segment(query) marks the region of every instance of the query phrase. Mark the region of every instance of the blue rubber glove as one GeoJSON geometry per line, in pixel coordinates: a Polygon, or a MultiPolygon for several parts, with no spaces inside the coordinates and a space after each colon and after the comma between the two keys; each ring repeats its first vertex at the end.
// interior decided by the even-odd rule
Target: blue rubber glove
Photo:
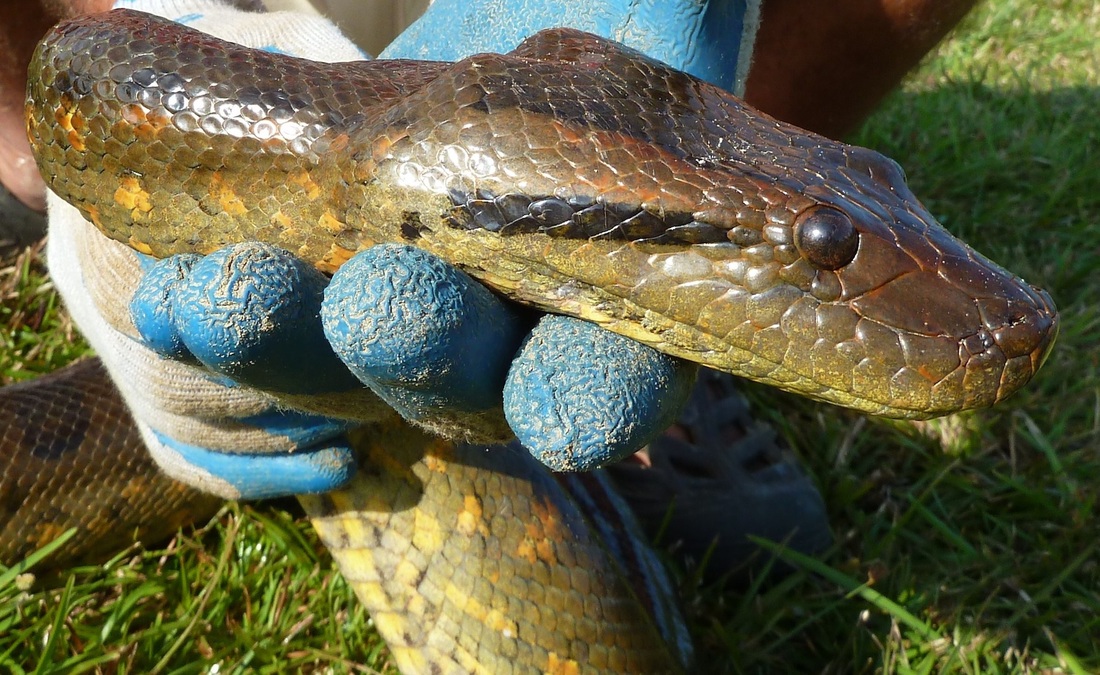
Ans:
{"type": "Polygon", "coordinates": [[[741,95],[747,74],[759,12],[760,0],[597,0],[587,2],[573,0],[435,0],[426,13],[383,50],[378,57],[455,61],[480,52],[506,52],[512,50],[524,39],[544,28],[571,27],[612,39],[695,76],[741,95]]]}
{"type": "MultiPolygon", "coordinates": [[[[555,469],[586,469],[604,464],[634,450],[670,422],[691,383],[694,368],[572,319],[546,317],[516,355],[526,324],[517,313],[456,270],[416,250],[395,246],[366,251],[340,269],[317,309],[320,281],[302,272],[302,288],[285,287],[268,297],[272,285],[259,274],[239,297],[241,307],[200,301],[203,290],[225,288],[225,280],[224,253],[200,264],[199,284],[185,275],[169,291],[152,274],[137,295],[134,317],[170,306],[171,317],[149,333],[159,351],[185,360],[195,358],[214,370],[243,383],[303,397],[353,387],[339,366],[340,361],[404,417],[449,434],[491,441],[500,430],[498,415],[502,386],[507,420],[523,444],[555,469]],[[323,314],[326,346],[308,312],[323,314]],[[263,308],[249,321],[226,318],[247,309],[263,308]],[[271,323],[291,328],[287,333],[259,329],[271,323]]],[[[639,7],[627,2],[594,2],[570,15],[560,2],[437,1],[423,18],[383,52],[385,56],[454,59],[481,51],[507,51],[531,32],[570,19],[569,25],[616,38],[725,86],[733,84],[745,9],[739,2],[665,2],[639,7]],[[437,40],[437,34],[455,35],[459,39],[437,40]]],[[[218,452],[205,457],[192,451],[188,459],[215,473],[225,472],[218,452]]],[[[281,489],[271,470],[256,469],[266,483],[241,494],[278,493],[281,489]]],[[[258,454],[248,461],[269,461],[258,454]]]]}
{"type": "MultiPolygon", "coordinates": [[[[355,470],[355,456],[343,437],[345,430],[370,417],[393,416],[393,411],[340,366],[313,370],[319,385],[307,393],[262,391],[179,361],[165,360],[140,343],[129,309],[133,294],[145,275],[137,253],[104,237],[70,205],[50,194],[48,255],[51,274],[77,325],[102,359],[126,400],[145,441],[161,467],[172,476],[224,497],[245,498],[329,490],[351,478],[355,470]]],[[[296,323],[314,326],[321,338],[312,344],[328,350],[310,294],[301,282],[317,274],[304,268],[299,278],[280,288],[281,273],[269,265],[267,252],[241,250],[223,261],[223,273],[213,273],[222,283],[201,298],[234,304],[251,297],[280,307],[252,325],[244,314],[222,314],[223,337],[215,342],[222,347],[233,348],[229,335],[238,335],[241,346],[253,344],[250,334],[269,346],[264,359],[301,359],[304,348],[296,348],[279,336],[296,323]]],[[[245,44],[318,58],[359,61],[364,55],[326,20],[300,15],[248,13],[214,0],[125,0],[119,4],[159,13],[245,44]]],[[[181,277],[189,264],[183,259],[165,278],[181,277]]],[[[277,390],[285,382],[260,382],[277,390]]],[[[294,259],[282,268],[283,273],[299,262],[294,259]]]]}

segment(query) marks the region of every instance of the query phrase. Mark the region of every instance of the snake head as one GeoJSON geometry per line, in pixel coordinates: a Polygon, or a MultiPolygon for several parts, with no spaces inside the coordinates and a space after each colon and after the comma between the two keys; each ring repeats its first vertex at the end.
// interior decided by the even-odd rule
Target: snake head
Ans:
{"type": "Polygon", "coordinates": [[[449,195],[451,209],[440,232],[428,228],[416,234],[428,247],[457,233],[493,255],[493,265],[474,257],[463,265],[517,297],[549,310],[577,315],[687,359],[833,403],[894,417],[929,417],[996,403],[1024,385],[1041,365],[1057,334],[1057,314],[1049,295],[1023,282],[945,231],[909,189],[900,166],[876,152],[833,141],[770,118],[719,89],[613,43],[573,30],[541,32],[510,55],[482,55],[459,63],[390,113],[395,140],[375,164],[405,188],[449,195]],[[501,259],[509,261],[510,276],[499,273],[501,259]]]}
{"type": "Polygon", "coordinates": [[[827,397],[887,415],[920,417],[991,405],[1014,393],[1032,377],[1048,355],[1058,332],[1058,315],[1050,296],[1000,267],[945,231],[910,190],[898,164],[878,153],[821,139],[810,155],[818,166],[830,168],[824,181],[790,171],[787,184],[799,190],[790,210],[763,226],[761,243],[772,246],[772,262],[756,266],[774,271],[776,308],[778,321],[760,329],[784,335],[788,342],[780,360],[794,364],[794,370],[831,387],[827,397]]]}

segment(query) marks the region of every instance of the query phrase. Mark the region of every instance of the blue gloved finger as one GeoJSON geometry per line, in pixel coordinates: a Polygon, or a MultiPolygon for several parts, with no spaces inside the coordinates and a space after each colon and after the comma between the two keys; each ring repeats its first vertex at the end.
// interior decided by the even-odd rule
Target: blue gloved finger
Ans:
{"type": "Polygon", "coordinates": [[[425,421],[445,410],[461,414],[499,410],[503,383],[511,360],[525,332],[525,324],[511,308],[465,274],[421,249],[396,244],[376,246],[355,256],[337,271],[326,291],[321,313],[325,335],[352,372],[402,415],[412,421],[425,421]]]}
{"type": "Polygon", "coordinates": [[[640,3],[635,0],[604,0],[588,3],[578,3],[572,0],[502,1],[498,0],[435,0],[422,17],[397,38],[380,54],[380,58],[416,58],[454,61],[479,52],[507,52],[539,30],[563,25],[608,37],[719,86],[733,90],[739,61],[748,63],[747,54],[741,55],[743,43],[751,50],[751,38],[744,39],[745,25],[757,22],[759,0],[670,0],[640,3]],[[449,39],[439,40],[437,35],[447,35],[449,39]]]}
{"type": "Polygon", "coordinates": [[[240,499],[263,499],[294,494],[321,493],[337,489],[345,485],[355,473],[357,466],[354,452],[345,439],[341,438],[327,444],[298,450],[290,454],[234,454],[215,451],[180,442],[154,431],[157,440],[191,466],[210,473],[226,483],[236,493],[224,496],[240,499]]]}
{"type": "Polygon", "coordinates": [[[140,256],[145,274],[135,291],[130,304],[130,315],[139,335],[147,346],[165,358],[180,361],[193,361],[194,357],[186,346],[176,324],[175,311],[175,299],[177,291],[182,287],[193,266],[202,257],[194,254],[177,255],[159,261],[141,254],[135,254],[140,256]]]}
{"type": "Polygon", "coordinates": [[[672,423],[688,397],[698,369],[694,364],[662,354],[651,348],[587,322],[560,316],[545,316],[525,342],[511,368],[504,391],[505,416],[520,442],[541,462],[556,471],[585,471],[603,466],[633,453],[672,423]]]}
{"type": "Polygon", "coordinates": [[[286,447],[295,449],[315,445],[329,441],[358,426],[357,422],[290,410],[272,410],[265,413],[242,417],[234,418],[236,422],[254,427],[270,435],[285,439],[286,447]]]}
{"type": "Polygon", "coordinates": [[[179,284],[174,294],[173,312],[175,324],[183,343],[195,357],[211,370],[243,383],[278,392],[311,394],[343,391],[362,386],[334,354],[325,338],[319,320],[320,307],[327,278],[286,251],[265,244],[240,244],[217,251],[194,263],[185,281],[179,284]]]}

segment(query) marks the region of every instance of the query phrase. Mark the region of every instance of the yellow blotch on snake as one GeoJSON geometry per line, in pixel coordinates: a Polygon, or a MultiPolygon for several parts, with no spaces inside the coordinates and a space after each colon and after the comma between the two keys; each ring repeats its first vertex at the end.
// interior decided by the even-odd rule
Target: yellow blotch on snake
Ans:
{"type": "Polygon", "coordinates": [[[580,670],[577,661],[570,659],[562,659],[556,654],[552,652],[548,655],[548,663],[545,672],[549,675],[579,675],[580,670]]]}
{"type": "Polygon", "coordinates": [[[484,536],[489,536],[489,529],[483,517],[483,510],[481,500],[475,495],[470,494],[464,496],[463,503],[463,510],[459,512],[457,520],[457,529],[460,533],[470,536],[477,534],[484,536]]]}
{"type": "Polygon", "coordinates": [[[313,180],[308,171],[301,170],[291,172],[288,177],[290,182],[303,188],[304,193],[308,200],[313,201],[322,196],[324,193],[321,187],[313,180]]]}
{"type": "Polygon", "coordinates": [[[84,153],[86,147],[83,138],[83,133],[86,128],[86,122],[82,116],[74,115],[71,106],[66,106],[58,109],[55,114],[55,119],[62,130],[66,132],[66,136],[73,149],[84,153]]]}
{"type": "Polygon", "coordinates": [[[466,590],[449,583],[445,590],[446,598],[456,606],[463,608],[464,613],[492,630],[497,632],[505,637],[514,639],[518,633],[518,626],[515,621],[508,619],[501,610],[486,606],[466,590]]]}
{"type": "Polygon", "coordinates": [[[151,198],[149,192],[144,189],[138,179],[134,177],[125,177],[120,180],[120,185],[115,191],[113,197],[115,202],[124,208],[129,209],[134,220],[140,220],[140,216],[152,210],[151,198]]]}
{"type": "Polygon", "coordinates": [[[516,550],[517,555],[525,559],[532,564],[539,560],[550,566],[555,566],[560,563],[555,550],[555,544],[564,538],[560,513],[555,505],[546,500],[542,499],[532,505],[532,509],[536,514],[536,518],[525,523],[525,535],[520,541],[516,550]]]}
{"type": "Polygon", "coordinates": [[[211,194],[217,201],[223,212],[231,216],[238,217],[247,214],[248,208],[237,193],[230,187],[225,182],[220,171],[216,171],[212,173],[210,190],[211,194]]]}

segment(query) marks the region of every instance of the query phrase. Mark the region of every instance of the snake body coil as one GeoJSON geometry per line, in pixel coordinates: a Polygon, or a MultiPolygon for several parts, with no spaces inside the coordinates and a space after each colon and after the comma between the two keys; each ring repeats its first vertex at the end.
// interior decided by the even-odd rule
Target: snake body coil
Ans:
{"type": "MultiPolygon", "coordinates": [[[[631,521],[605,524],[582,515],[573,497],[586,501],[601,495],[601,484],[579,486],[575,477],[556,480],[527,453],[517,447],[485,448],[451,444],[398,423],[368,428],[361,432],[362,470],[344,491],[299,498],[321,537],[367,609],[402,672],[488,673],[585,672],[624,673],[671,673],[690,657],[691,647],[666,577],[631,521]],[[617,541],[617,556],[609,555],[602,542],[617,541]]],[[[13,564],[73,526],[78,533],[48,560],[52,567],[105,558],[137,540],[161,541],[184,524],[209,517],[221,502],[159,474],[121,398],[97,360],[87,360],[36,381],[0,388],[0,564],[13,564]]],[[[615,508],[598,515],[614,516],[615,508]]]]}
{"type": "MultiPolygon", "coordinates": [[[[606,40],[569,30],[543,31],[506,55],[479,55],[457,63],[377,62],[327,65],[239,47],[140,13],[119,11],[62,24],[35,51],[27,105],[28,132],[46,182],[107,235],[158,257],[257,239],[282,246],[326,270],[334,269],[356,251],[381,241],[406,242],[430,250],[520,303],[589,319],[663,351],[803,394],[879,414],[918,418],[994,403],[1021,387],[1040,365],[1056,334],[1057,316],[1050,299],[949,236],[909,192],[897,164],[871,151],[830,141],[766,117],[718,89],[606,40]]],[[[615,579],[568,500],[518,454],[489,454],[443,443],[398,426],[374,429],[361,441],[369,458],[351,490],[303,501],[406,671],[571,672],[583,669],[665,673],[678,667],[626,586],[615,579]]]]}
{"type": "Polygon", "coordinates": [[[136,541],[159,541],[174,533],[183,525],[211,517],[222,501],[173,481],[158,472],[135,426],[129,422],[129,411],[99,362],[89,359],[55,374],[0,389],[0,564],[13,564],[75,526],[79,532],[52,556],[63,564],[109,556],[136,541]]]}

